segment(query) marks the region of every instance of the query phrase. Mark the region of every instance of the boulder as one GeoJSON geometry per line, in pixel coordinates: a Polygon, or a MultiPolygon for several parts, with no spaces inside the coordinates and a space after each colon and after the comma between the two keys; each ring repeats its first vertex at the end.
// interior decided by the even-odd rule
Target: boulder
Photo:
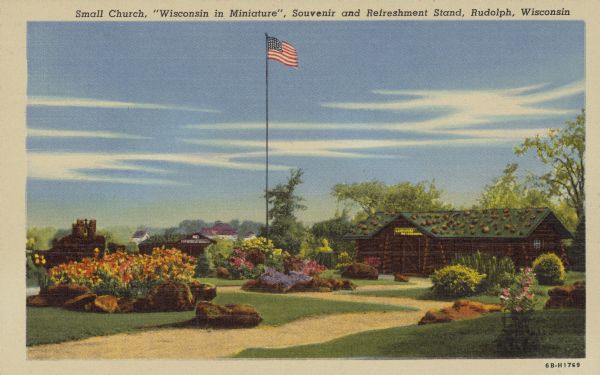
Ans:
{"type": "Polygon", "coordinates": [[[182,282],[166,282],[154,286],[148,294],[148,299],[150,307],[153,311],[184,311],[193,310],[194,306],[193,301],[193,297],[189,286],[182,282]]]}
{"type": "Polygon", "coordinates": [[[401,274],[399,273],[395,273],[394,276],[394,280],[397,282],[409,282],[409,277],[401,274]]]}
{"type": "Polygon", "coordinates": [[[146,312],[151,311],[151,307],[148,298],[140,298],[133,301],[133,310],[136,312],[146,312]]]}
{"type": "Polygon", "coordinates": [[[97,295],[93,293],[88,293],[75,297],[66,301],[63,305],[64,308],[75,310],[84,310],[86,305],[94,302],[97,297],[97,295]]]}
{"type": "Polygon", "coordinates": [[[32,296],[28,296],[26,300],[26,305],[32,307],[46,307],[51,306],[49,299],[42,295],[34,295],[32,296]]]}
{"type": "Polygon", "coordinates": [[[584,309],[586,305],[586,290],[585,281],[580,281],[573,284],[554,288],[547,291],[550,298],[546,303],[544,309],[556,308],[577,308],[584,309]]]}
{"type": "Polygon", "coordinates": [[[59,284],[51,286],[44,290],[40,291],[40,296],[45,297],[48,302],[49,306],[54,306],[58,307],[62,306],[65,302],[71,299],[84,294],[90,293],[90,291],[87,287],[76,284],[59,284]]]}
{"type": "Polygon", "coordinates": [[[489,313],[502,311],[502,306],[495,304],[484,304],[468,300],[458,300],[450,307],[439,309],[433,309],[428,311],[425,315],[418,323],[419,325],[435,323],[443,323],[453,321],[474,318],[489,313]]]}
{"type": "Polygon", "coordinates": [[[231,275],[228,269],[224,267],[217,267],[216,269],[216,273],[217,277],[223,279],[227,279],[231,278],[231,275]]]}
{"type": "Polygon", "coordinates": [[[377,269],[369,265],[362,263],[353,263],[346,268],[342,273],[343,277],[354,279],[370,279],[374,280],[378,279],[378,273],[377,269]]]}
{"type": "Polygon", "coordinates": [[[216,287],[212,284],[205,283],[201,283],[196,281],[188,284],[193,297],[195,303],[202,301],[208,301],[212,300],[216,297],[217,293],[216,287]]]}
{"type": "Polygon", "coordinates": [[[97,297],[94,301],[92,305],[92,310],[98,312],[113,313],[117,311],[118,307],[118,300],[116,296],[110,295],[102,295],[97,297]]]}
{"type": "Polygon", "coordinates": [[[133,312],[135,311],[134,306],[135,300],[130,298],[118,298],[117,301],[117,312],[122,313],[128,313],[133,312]]]}
{"type": "Polygon", "coordinates": [[[198,325],[205,327],[238,328],[247,327],[252,327],[257,326],[263,319],[253,306],[242,304],[224,305],[220,305],[205,301],[197,303],[196,310],[196,320],[198,325]]]}

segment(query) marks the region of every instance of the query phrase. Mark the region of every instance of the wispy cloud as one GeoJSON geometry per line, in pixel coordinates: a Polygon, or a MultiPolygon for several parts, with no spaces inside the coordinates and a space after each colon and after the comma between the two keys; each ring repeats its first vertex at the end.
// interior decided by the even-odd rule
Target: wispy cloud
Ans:
{"type": "Polygon", "coordinates": [[[62,138],[89,138],[112,139],[150,139],[150,137],[129,134],[112,132],[98,131],[62,130],[64,129],[40,129],[28,128],[28,137],[39,137],[62,138]]]}
{"type": "MultiPolygon", "coordinates": [[[[176,185],[183,184],[175,177],[169,179],[162,177],[134,177],[110,176],[111,171],[122,171],[139,172],[164,175],[170,172],[167,165],[160,168],[144,166],[139,162],[153,162],[176,163],[199,166],[213,167],[244,170],[264,170],[264,164],[235,161],[235,154],[210,153],[204,154],[175,154],[126,153],[116,154],[94,153],[54,152],[34,152],[28,152],[28,176],[33,179],[54,180],[110,182],[115,183],[150,185],[176,185]]],[[[288,170],[290,166],[280,165],[274,165],[271,169],[275,171],[288,170]]]]}
{"type": "Polygon", "coordinates": [[[152,103],[146,103],[130,102],[103,100],[87,98],[57,97],[35,96],[30,96],[28,99],[28,106],[34,106],[57,107],[74,107],[97,108],[133,109],[171,110],[213,113],[219,113],[220,111],[212,109],[192,107],[188,106],[169,105],[152,103]]]}
{"type": "Polygon", "coordinates": [[[389,96],[405,96],[399,100],[371,102],[338,102],[322,103],[322,107],[352,110],[392,111],[390,112],[444,110],[445,114],[424,121],[412,122],[407,122],[397,127],[406,130],[443,130],[449,128],[460,128],[488,124],[495,124],[499,122],[518,119],[552,117],[572,114],[575,110],[559,108],[555,106],[540,106],[538,105],[585,92],[583,82],[577,82],[557,88],[541,89],[547,85],[537,85],[499,90],[376,90],[372,93],[389,96]]]}
{"type": "MultiPolygon", "coordinates": [[[[269,151],[270,155],[287,156],[345,158],[398,158],[403,156],[397,155],[385,155],[369,153],[369,151],[383,149],[396,150],[418,147],[446,147],[469,146],[491,146],[495,144],[512,142],[511,138],[500,139],[488,137],[481,137],[477,138],[435,139],[400,140],[382,139],[339,139],[317,140],[269,140],[269,151]]],[[[205,145],[227,148],[250,149],[250,151],[243,151],[233,154],[235,158],[256,157],[265,154],[262,150],[265,146],[264,141],[259,141],[228,139],[182,139],[181,141],[192,144],[205,145]],[[262,149],[258,152],[252,152],[251,149],[262,149]]]]}

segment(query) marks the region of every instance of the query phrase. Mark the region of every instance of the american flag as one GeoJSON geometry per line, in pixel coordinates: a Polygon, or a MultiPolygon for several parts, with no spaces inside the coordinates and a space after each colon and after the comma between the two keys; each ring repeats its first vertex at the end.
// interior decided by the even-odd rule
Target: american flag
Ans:
{"type": "Polygon", "coordinates": [[[296,49],[289,43],[281,41],[276,38],[272,37],[267,37],[267,55],[268,59],[277,61],[287,66],[294,67],[298,67],[298,61],[296,49]]]}

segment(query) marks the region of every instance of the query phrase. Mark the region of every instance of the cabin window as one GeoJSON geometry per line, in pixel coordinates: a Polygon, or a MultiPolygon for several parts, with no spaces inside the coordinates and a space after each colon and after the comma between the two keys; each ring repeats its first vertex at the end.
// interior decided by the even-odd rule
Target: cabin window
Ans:
{"type": "Polygon", "coordinates": [[[539,250],[541,247],[541,240],[537,239],[536,238],[533,242],[533,246],[535,250],[539,250]]]}

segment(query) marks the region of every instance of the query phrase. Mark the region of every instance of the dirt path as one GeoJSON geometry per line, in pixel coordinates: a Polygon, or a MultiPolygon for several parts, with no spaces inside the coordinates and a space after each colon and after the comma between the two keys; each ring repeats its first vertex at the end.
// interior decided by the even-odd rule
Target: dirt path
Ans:
{"type": "MultiPolygon", "coordinates": [[[[354,313],[330,315],[298,320],[279,326],[262,326],[250,329],[224,330],[180,329],[163,329],[133,333],[94,337],[82,340],[56,344],[36,346],[28,349],[28,359],[111,359],[162,358],[181,359],[226,357],[252,347],[276,348],[324,342],[358,332],[416,324],[427,309],[445,307],[448,302],[418,300],[407,298],[398,298],[363,296],[347,294],[315,293],[294,293],[293,295],[329,300],[411,306],[419,309],[419,311],[354,313]]],[[[219,289],[223,292],[239,291],[239,286],[219,289]]],[[[376,289],[398,289],[393,285],[387,288],[376,289]]],[[[403,287],[421,287],[415,285],[403,287]]],[[[367,290],[368,286],[360,289],[367,290]]]]}

